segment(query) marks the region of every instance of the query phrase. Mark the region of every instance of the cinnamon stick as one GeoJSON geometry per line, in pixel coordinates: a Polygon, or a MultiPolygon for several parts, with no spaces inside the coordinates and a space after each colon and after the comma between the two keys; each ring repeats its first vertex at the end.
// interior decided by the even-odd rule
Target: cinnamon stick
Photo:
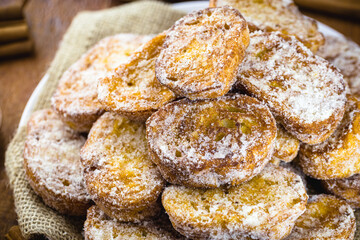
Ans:
{"type": "Polygon", "coordinates": [[[13,25],[25,24],[25,20],[23,19],[18,19],[16,20],[6,20],[0,21],[0,27],[15,26],[13,25]]]}
{"type": "Polygon", "coordinates": [[[11,26],[1,27],[0,28],[0,43],[2,43],[20,40],[28,38],[28,28],[25,22],[23,23],[11,26]]]}
{"type": "Polygon", "coordinates": [[[20,19],[23,18],[22,8],[23,6],[24,1],[22,0],[1,0],[0,3],[0,20],[20,19]]]}
{"type": "Polygon", "coordinates": [[[31,52],[33,47],[33,44],[31,40],[23,40],[25,41],[21,41],[0,45],[0,58],[5,58],[5,57],[21,55],[27,53],[31,52]]]}

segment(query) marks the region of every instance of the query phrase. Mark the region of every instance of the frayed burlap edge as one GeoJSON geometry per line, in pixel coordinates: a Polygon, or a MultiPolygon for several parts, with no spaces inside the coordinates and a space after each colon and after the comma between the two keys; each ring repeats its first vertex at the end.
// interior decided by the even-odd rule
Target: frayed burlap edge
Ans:
{"type": "MultiPolygon", "coordinates": [[[[50,99],[63,72],[87,50],[101,39],[105,37],[119,33],[155,34],[167,29],[178,19],[184,15],[165,4],[153,1],[141,1],[105,10],[93,12],[83,12],[77,15],[64,36],[56,55],[47,72],[49,78],[36,101],[33,111],[45,108],[50,107],[50,99]]],[[[14,194],[15,207],[17,212],[19,225],[24,237],[28,239],[39,235],[43,235],[50,239],[82,239],[81,231],[82,227],[83,219],[79,219],[62,215],[53,210],[45,205],[40,198],[36,195],[27,182],[23,165],[23,160],[24,140],[26,133],[26,127],[21,126],[17,131],[6,152],[5,166],[14,194]]]]}

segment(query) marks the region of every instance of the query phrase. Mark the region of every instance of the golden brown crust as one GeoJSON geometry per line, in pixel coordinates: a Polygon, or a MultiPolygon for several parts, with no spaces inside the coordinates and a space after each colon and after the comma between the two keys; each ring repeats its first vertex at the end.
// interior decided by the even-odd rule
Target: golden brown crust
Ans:
{"type": "Polygon", "coordinates": [[[289,234],[296,220],[305,210],[306,201],[308,197],[300,177],[286,169],[269,164],[261,173],[249,181],[237,186],[233,186],[229,188],[203,189],[187,188],[183,186],[170,186],[165,189],[162,198],[163,205],[175,229],[186,237],[198,239],[282,239],[289,234]]]}
{"type": "Polygon", "coordinates": [[[356,226],[354,213],[350,206],[344,201],[330,195],[320,194],[322,195],[314,195],[309,198],[305,213],[298,218],[291,234],[285,240],[307,240],[311,239],[322,240],[352,240],[354,237],[356,226]]]}
{"type": "Polygon", "coordinates": [[[245,20],[237,10],[227,6],[227,7],[216,8],[200,10],[189,14],[177,21],[166,33],[166,37],[163,48],[156,62],[156,76],[161,83],[168,87],[178,95],[193,99],[215,98],[226,94],[231,88],[236,79],[236,73],[239,65],[244,57],[244,53],[249,43],[249,36],[247,24],[245,20]]]}
{"type": "Polygon", "coordinates": [[[294,136],[303,142],[310,144],[316,144],[324,141],[333,133],[340,122],[344,112],[346,100],[346,84],[341,75],[336,68],[320,57],[313,55],[311,51],[293,37],[286,36],[278,32],[265,33],[265,32],[258,31],[250,34],[251,40],[250,44],[247,50],[247,54],[239,70],[237,83],[241,88],[245,88],[248,93],[266,103],[274,115],[280,122],[282,126],[294,136]]]}
{"type": "Polygon", "coordinates": [[[343,118],[336,130],[325,142],[315,145],[301,144],[299,154],[298,163],[306,174],[314,178],[326,180],[329,179],[342,178],[346,178],[360,172],[360,153],[358,150],[360,147],[360,101],[353,96],[349,95],[345,113],[343,118]]]}
{"type": "Polygon", "coordinates": [[[287,35],[293,35],[314,53],[323,45],[325,41],[323,35],[318,31],[318,27],[316,21],[303,15],[298,9],[292,0],[214,0],[210,0],[210,7],[217,7],[225,5],[229,5],[239,10],[243,15],[247,21],[251,32],[258,30],[261,30],[269,32],[275,31],[279,31],[287,35]]]}
{"type": "Polygon", "coordinates": [[[268,162],[272,152],[276,134],[276,123],[268,108],[255,99],[245,95],[235,94],[213,99],[192,101],[187,99],[183,99],[166,105],[153,114],[146,122],[147,132],[147,138],[152,159],[156,163],[164,178],[174,184],[181,184],[192,187],[217,187],[223,185],[236,185],[250,179],[261,171],[268,162]]]}
{"type": "Polygon", "coordinates": [[[360,208],[360,174],[356,174],[348,178],[338,179],[326,180],[322,181],[322,184],[325,189],[329,192],[345,200],[354,208],[360,208]]]}
{"type": "Polygon", "coordinates": [[[183,239],[185,238],[177,235],[174,230],[167,228],[171,228],[168,220],[159,219],[141,222],[136,224],[132,223],[122,223],[110,218],[96,206],[94,206],[88,209],[87,218],[84,225],[84,234],[86,240],[97,240],[101,239],[114,240],[129,240],[127,239],[136,240],[146,239],[153,240],[166,240],[183,239]]]}
{"type": "Polygon", "coordinates": [[[24,154],[24,166],[27,178],[30,185],[34,190],[43,200],[45,204],[63,214],[76,215],[85,215],[87,209],[91,204],[90,196],[87,193],[83,181],[82,171],[80,161],[80,149],[86,140],[82,136],[70,129],[66,124],[62,123],[59,117],[50,109],[46,109],[34,113],[28,123],[27,136],[26,135],[24,154]]]}
{"type": "Polygon", "coordinates": [[[149,39],[149,37],[132,34],[119,34],[114,36],[108,37],[102,40],[87,52],[66,71],[64,73],[60,80],[54,95],[51,100],[53,109],[60,115],[64,122],[74,129],[81,132],[85,132],[89,131],[92,125],[103,112],[103,108],[97,98],[97,90],[98,78],[103,76],[120,64],[127,60],[131,53],[138,47],[149,39]]]}
{"type": "Polygon", "coordinates": [[[165,38],[165,34],[163,33],[155,37],[140,48],[134,53],[132,55],[128,61],[116,68],[114,72],[110,75],[101,79],[98,86],[98,98],[106,110],[115,112],[137,121],[144,121],[154,112],[160,107],[166,103],[175,99],[175,95],[166,87],[161,85],[155,77],[155,61],[159,54],[165,38]]]}
{"type": "Polygon", "coordinates": [[[161,209],[157,200],[163,188],[165,183],[155,165],[150,160],[148,156],[145,135],[145,124],[133,122],[114,113],[107,112],[98,119],[94,124],[89,134],[88,139],[81,151],[81,158],[84,169],[84,174],[87,190],[96,204],[105,212],[110,216],[122,221],[138,221],[155,215],[159,213],[161,209]]]}
{"type": "Polygon", "coordinates": [[[275,142],[274,152],[272,158],[272,160],[277,161],[291,162],[297,155],[299,150],[300,144],[299,140],[294,137],[284,129],[281,125],[277,124],[277,134],[275,142]]]}

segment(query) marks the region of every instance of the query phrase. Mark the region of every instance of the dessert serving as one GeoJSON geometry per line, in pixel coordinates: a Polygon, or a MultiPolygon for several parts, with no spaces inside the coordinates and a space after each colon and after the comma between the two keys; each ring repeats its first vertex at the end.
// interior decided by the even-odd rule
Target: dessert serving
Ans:
{"type": "MultiPolygon", "coordinates": [[[[356,71],[349,71],[336,60],[348,55],[341,51],[350,51],[348,47],[339,49],[334,57],[325,50],[323,35],[318,31],[316,22],[302,15],[290,0],[211,0],[209,8],[193,12],[180,19],[169,29],[155,35],[120,34],[103,39],[86,53],[63,74],[52,100],[53,110],[47,109],[35,112],[29,122],[24,155],[24,165],[30,185],[48,206],[63,214],[87,216],[83,227],[85,239],[235,239],[241,240],[354,239],[356,224],[353,207],[359,207],[360,144],[359,105],[355,81],[356,71]]],[[[354,67],[360,61],[351,61],[354,67]]]]}

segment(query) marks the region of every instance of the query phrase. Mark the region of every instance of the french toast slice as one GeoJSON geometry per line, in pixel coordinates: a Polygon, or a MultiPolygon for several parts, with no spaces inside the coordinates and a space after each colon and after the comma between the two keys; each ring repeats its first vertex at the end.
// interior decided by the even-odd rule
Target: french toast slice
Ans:
{"type": "Polygon", "coordinates": [[[292,232],[285,240],[307,240],[311,239],[322,240],[352,240],[354,237],[356,226],[354,213],[351,207],[345,201],[330,195],[320,194],[322,195],[314,195],[310,197],[306,207],[306,212],[297,219],[292,232]]]}
{"type": "Polygon", "coordinates": [[[261,173],[247,182],[228,188],[203,189],[172,185],[165,188],[162,197],[162,203],[175,229],[188,238],[201,239],[269,239],[273,240],[282,239],[290,233],[295,223],[295,220],[305,211],[305,207],[308,197],[300,177],[292,172],[283,168],[269,164],[261,173]]]}
{"type": "Polygon", "coordinates": [[[212,188],[224,185],[236,185],[249,180],[261,171],[269,161],[272,154],[276,135],[276,123],[268,108],[256,99],[245,95],[236,94],[234,95],[227,95],[216,99],[198,100],[193,101],[185,99],[170,103],[161,108],[148,119],[146,123],[148,144],[150,155],[165,179],[174,184],[179,184],[191,187],[199,187],[212,188]]]}
{"type": "Polygon", "coordinates": [[[324,37],[326,40],[325,45],[322,46],[316,54],[322,57],[327,60],[339,69],[343,75],[349,86],[351,93],[356,95],[360,95],[360,46],[354,42],[350,40],[343,37],[337,37],[328,35],[324,37]]]}
{"type": "Polygon", "coordinates": [[[239,65],[244,57],[245,50],[249,43],[249,36],[247,23],[238,10],[230,7],[221,7],[192,12],[179,20],[166,32],[166,38],[161,52],[156,62],[156,76],[160,83],[168,87],[178,96],[184,96],[192,100],[197,99],[214,98],[225,95],[231,88],[236,79],[236,73],[239,65]]]}
{"type": "Polygon", "coordinates": [[[210,0],[210,7],[217,7],[227,5],[231,6],[237,9],[242,13],[249,25],[250,33],[259,30],[270,32],[275,31],[279,31],[287,35],[293,35],[314,53],[324,44],[324,36],[318,31],[318,27],[316,21],[303,15],[298,9],[292,0],[210,0]]]}
{"type": "Polygon", "coordinates": [[[314,178],[325,180],[329,179],[346,178],[358,173],[360,173],[360,151],[359,153],[360,145],[360,102],[358,98],[348,94],[348,100],[346,106],[346,111],[341,122],[334,133],[324,142],[315,145],[301,144],[297,162],[301,167],[303,169],[304,173],[314,178]]]}
{"type": "Polygon", "coordinates": [[[155,216],[161,211],[161,207],[158,198],[164,187],[165,182],[161,176],[154,163],[149,159],[148,154],[145,136],[145,125],[142,123],[134,122],[114,113],[106,112],[96,121],[91,129],[87,140],[81,151],[81,159],[84,169],[84,176],[87,190],[95,203],[108,215],[120,221],[128,221],[137,222],[155,216]]]}
{"type": "Polygon", "coordinates": [[[92,203],[85,187],[80,160],[80,150],[86,139],[61,121],[60,117],[51,109],[45,109],[33,113],[27,125],[27,135],[25,140],[24,157],[24,166],[27,178],[30,185],[34,190],[43,200],[45,204],[63,214],[76,215],[85,215],[87,209],[92,203]]]}
{"type": "Polygon", "coordinates": [[[345,200],[354,208],[360,208],[360,174],[356,174],[352,176],[348,178],[347,178],[324,180],[322,182],[323,187],[329,192],[345,200]]]}
{"type": "Polygon", "coordinates": [[[92,125],[103,112],[103,108],[97,98],[97,87],[99,79],[106,75],[120,64],[126,61],[132,53],[142,44],[149,40],[150,36],[146,36],[131,34],[120,34],[108,37],[103,39],[89,50],[77,61],[66,70],[59,81],[58,86],[51,100],[53,109],[57,112],[68,125],[74,129],[81,132],[88,132],[92,125]]]}
{"type": "Polygon", "coordinates": [[[346,84],[340,72],[332,65],[325,60],[315,55],[293,36],[288,36],[278,32],[266,32],[258,31],[250,34],[251,39],[246,56],[239,69],[237,82],[235,86],[239,89],[244,89],[251,95],[266,103],[276,118],[288,132],[301,141],[310,144],[316,144],[324,141],[333,133],[340,122],[344,114],[346,99],[346,84]]]}
{"type": "Polygon", "coordinates": [[[170,231],[165,227],[172,228],[170,223],[166,220],[159,219],[146,221],[139,223],[128,223],[120,222],[114,219],[109,218],[98,206],[93,206],[88,209],[87,216],[84,226],[84,234],[86,240],[112,239],[113,240],[169,240],[182,239],[186,238],[180,236],[175,233],[175,230],[170,231]]]}
{"type": "Polygon", "coordinates": [[[175,94],[166,87],[160,84],[156,78],[155,73],[155,61],[159,55],[166,35],[162,33],[149,41],[131,55],[128,61],[117,67],[112,73],[105,77],[100,79],[98,87],[98,98],[99,100],[107,111],[112,111],[136,121],[144,121],[154,112],[160,107],[166,103],[175,99],[175,94]]]}

